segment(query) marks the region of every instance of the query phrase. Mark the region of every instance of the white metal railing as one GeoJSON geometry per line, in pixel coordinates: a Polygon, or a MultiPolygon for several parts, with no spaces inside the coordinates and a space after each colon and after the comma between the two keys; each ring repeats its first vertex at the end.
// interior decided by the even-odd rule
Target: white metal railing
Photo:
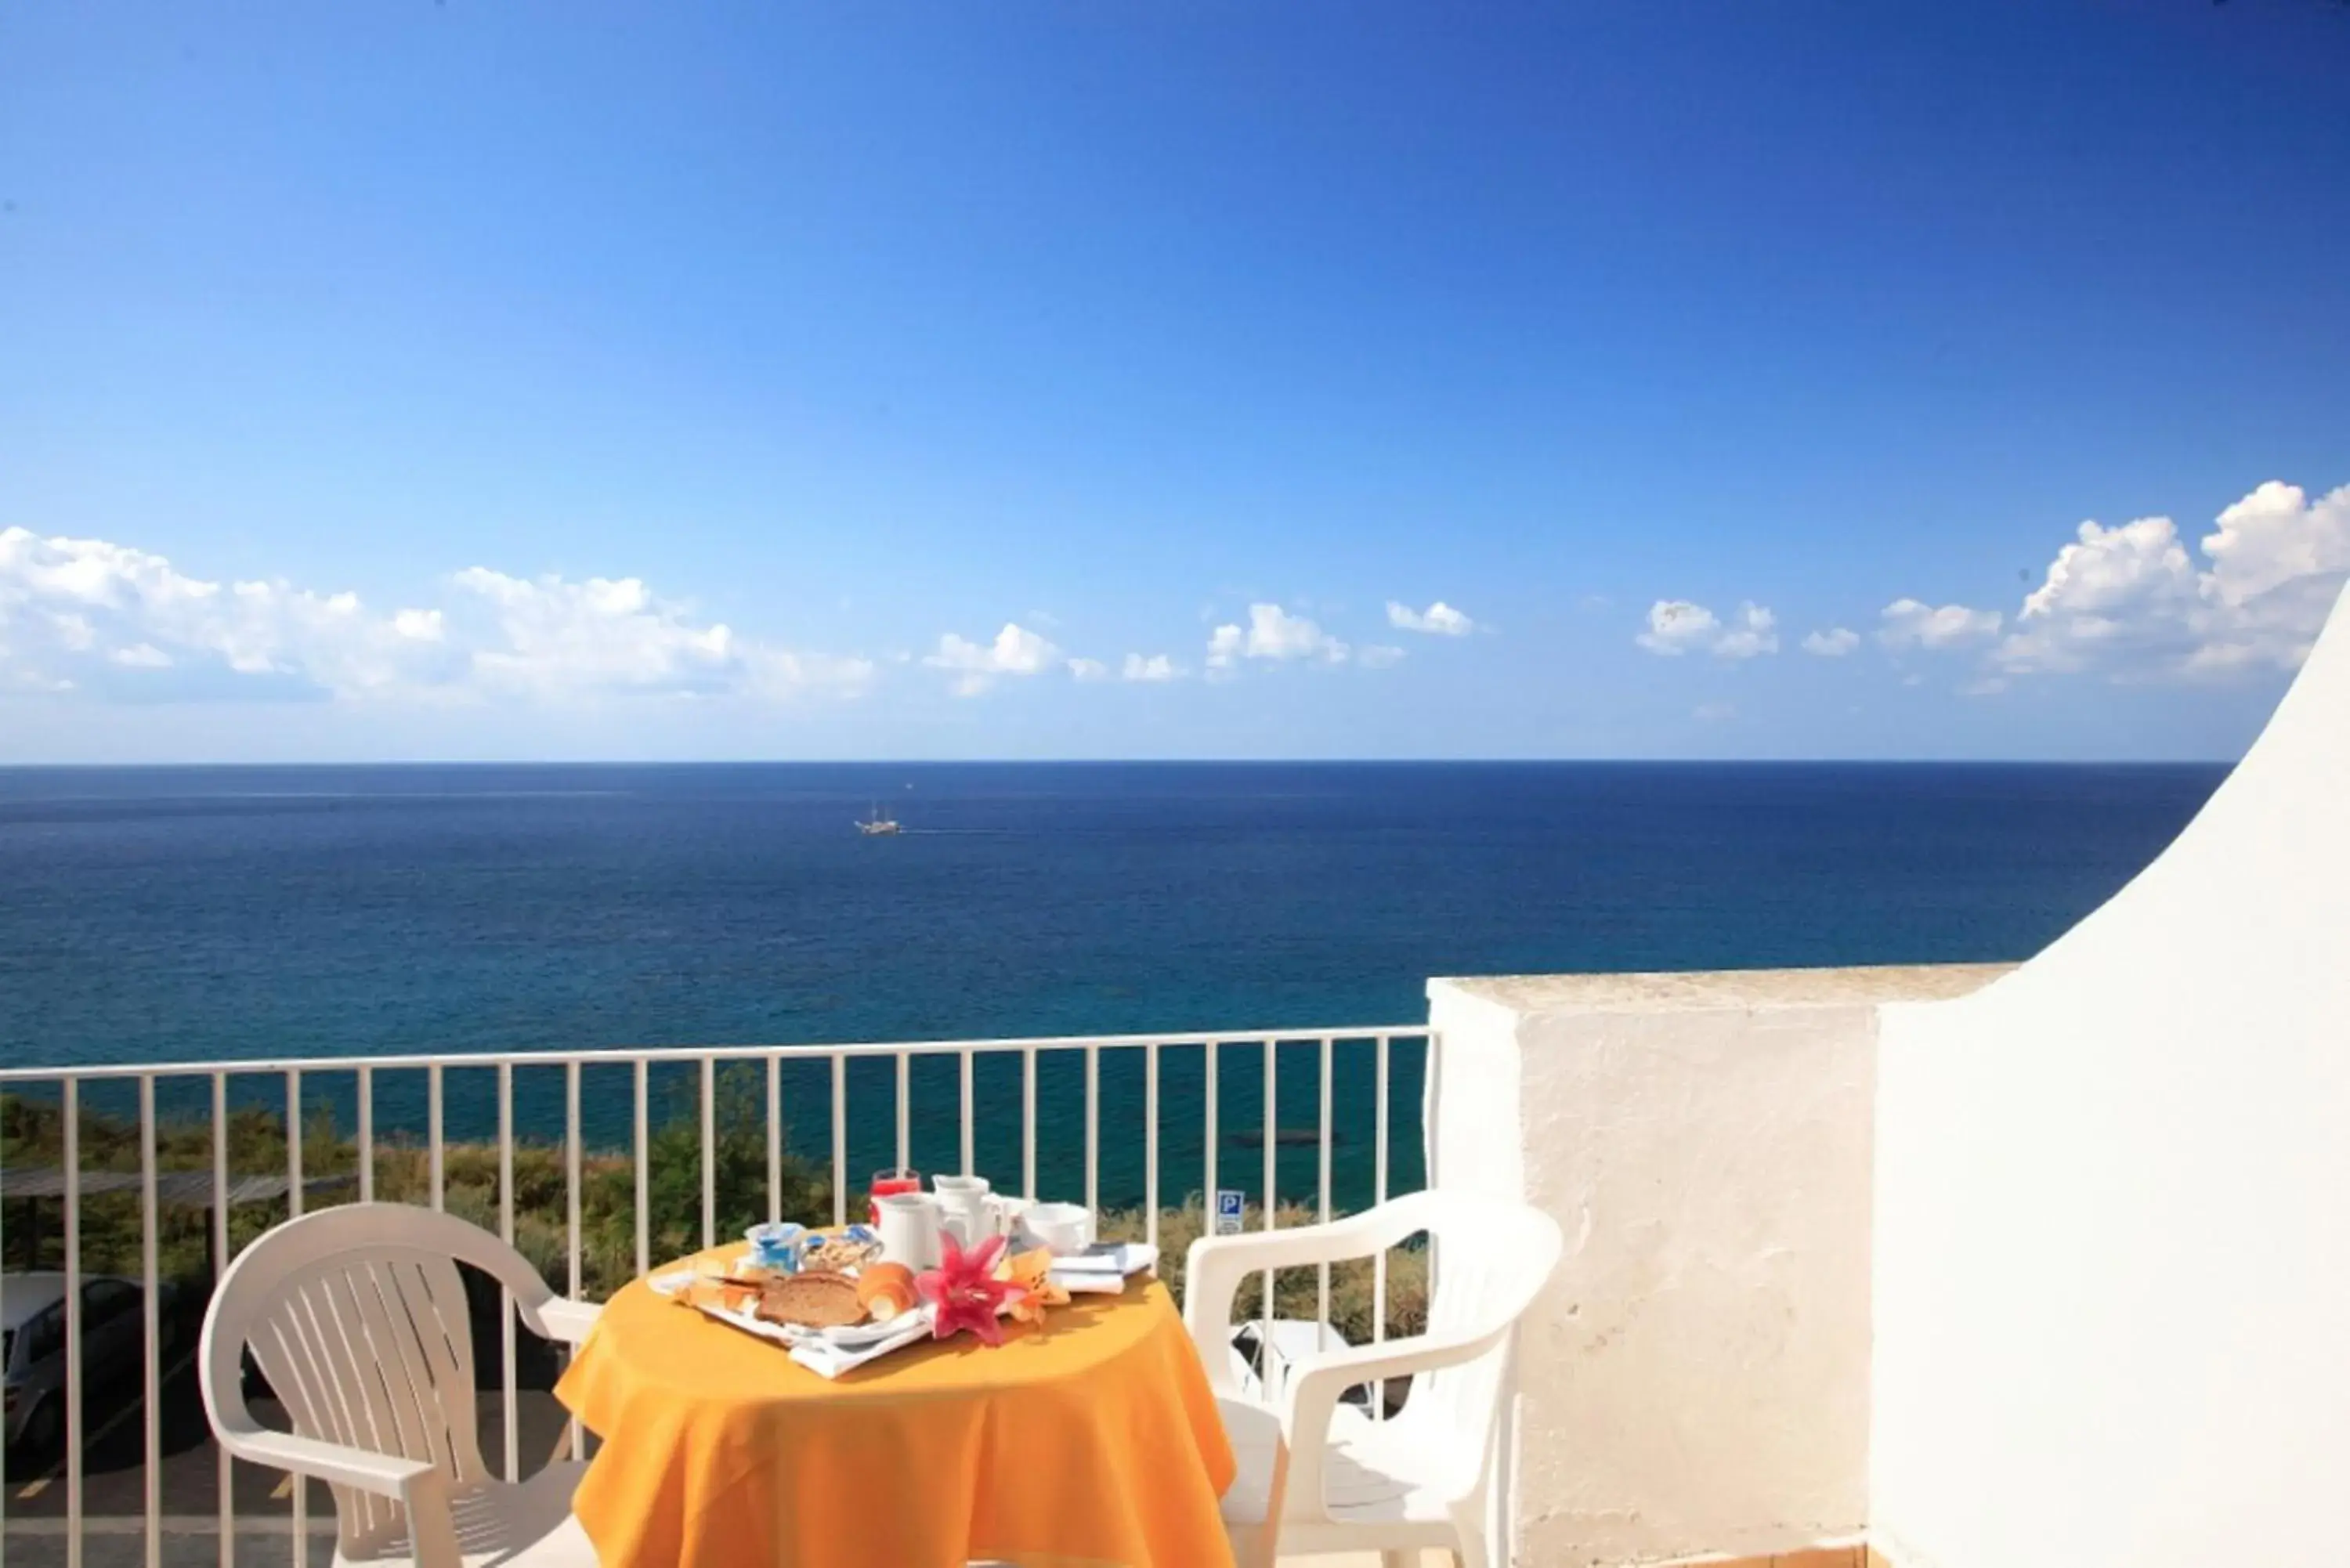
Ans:
{"type": "MultiPolygon", "coordinates": [[[[816,1105],[827,1131],[831,1220],[850,1217],[851,1062],[876,1057],[894,1062],[894,1118],[867,1125],[894,1145],[893,1166],[914,1164],[916,1059],[957,1057],[954,1156],[962,1173],[981,1175],[978,1066],[983,1060],[1018,1063],[1018,1190],[1039,1197],[1042,1148],[1047,1184],[1081,1177],[1085,1202],[1100,1209],[1105,1054],[1139,1064],[1142,1178],[1139,1197],[1147,1241],[1159,1242],[1162,1208],[1163,1064],[1197,1054],[1198,1167],[1203,1231],[1214,1227],[1220,1144],[1247,1108],[1222,1105],[1245,1080],[1219,1078],[1220,1057],[1253,1048],[1262,1055],[1257,1202],[1266,1229],[1278,1225],[1284,1148],[1306,1140],[1282,1122],[1282,1055],[1312,1049],[1315,1061],[1312,1213],[1333,1215],[1336,1067],[1345,1061],[1371,1100],[1372,1158],[1355,1195],[1366,1204],[1391,1196],[1391,1104],[1398,1044],[1433,1052],[1437,1040],[1425,1026],[827,1045],[644,1049],[0,1070],[0,1090],[28,1106],[55,1106],[64,1296],[64,1447],[53,1468],[30,1477],[14,1468],[0,1496],[0,1563],[8,1547],[12,1506],[61,1481],[66,1568],[80,1568],[84,1554],[87,1422],[82,1299],[86,1197],[136,1189],[143,1349],[139,1385],[143,1432],[140,1522],[146,1564],[165,1562],[162,1426],[165,1383],[188,1366],[163,1367],[160,1353],[161,1193],[167,1178],[176,1196],[206,1186],[208,1274],[174,1282],[203,1294],[233,1259],[232,1208],[238,1199],[276,1201],[277,1177],[232,1170],[232,1116],[275,1105],[284,1122],[283,1212],[299,1215],[311,1187],[304,1168],[307,1085],[349,1107],[355,1198],[376,1199],[383,1150],[414,1146],[398,1133],[383,1138],[378,1103],[387,1074],[423,1075],[425,1203],[446,1207],[450,1154],[493,1139],[447,1136],[451,1074],[494,1074],[495,1228],[509,1243],[516,1240],[516,1144],[539,1143],[515,1123],[516,1076],[561,1073],[563,1282],[573,1295],[588,1290],[582,1247],[585,1162],[626,1159],[633,1185],[633,1273],[654,1265],[652,1096],[657,1074],[683,1078],[699,1104],[698,1237],[702,1247],[719,1241],[720,1076],[727,1069],[764,1070],[765,1217],[782,1217],[791,1112],[803,1107],[785,1094],[787,1071],[816,1078],[816,1105]],[[83,1133],[109,1117],[90,1102],[128,1091],[137,1171],[84,1171],[83,1133]],[[630,1084],[625,1138],[592,1144],[583,1118],[583,1076],[620,1070],[630,1084]],[[1082,1060],[1082,1129],[1039,1115],[1040,1061],[1073,1055],[1082,1060]],[[159,1127],[209,1123],[209,1171],[159,1169],[159,1127]]],[[[515,1320],[509,1303],[502,1315],[501,1413],[504,1474],[522,1476],[515,1320]]],[[[232,1462],[215,1448],[216,1561],[235,1563],[238,1531],[232,1462]]],[[[0,1176],[0,1267],[10,1257],[5,1214],[30,1163],[51,1156],[19,1148],[0,1176]]],[[[291,1560],[299,1568],[308,1555],[308,1489],[290,1486],[291,1560]]],[[[1389,1307],[1388,1259],[1374,1261],[1371,1336],[1384,1338],[1389,1307]]],[[[1317,1320],[1330,1323],[1333,1282],[1326,1263],[1316,1272],[1317,1320]]],[[[1272,1274],[1263,1276],[1259,1345],[1266,1345],[1275,1301],[1272,1274]]],[[[561,1443],[575,1459],[584,1453],[584,1435],[569,1421],[561,1443]]]]}

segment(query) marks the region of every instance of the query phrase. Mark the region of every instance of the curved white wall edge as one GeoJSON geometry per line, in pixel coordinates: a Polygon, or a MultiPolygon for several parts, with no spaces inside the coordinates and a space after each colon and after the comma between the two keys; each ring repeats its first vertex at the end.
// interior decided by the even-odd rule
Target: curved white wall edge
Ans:
{"type": "Polygon", "coordinates": [[[2350,1468],[2350,607],[2341,603],[2262,737],[2175,844],[2111,901],[2016,972],[1960,1001],[1887,1006],[1879,1040],[1874,1257],[1870,1520],[1920,1568],[2200,1567],[2218,1561],[2321,1562],[2340,1555],[2331,1504],[2350,1468]]]}

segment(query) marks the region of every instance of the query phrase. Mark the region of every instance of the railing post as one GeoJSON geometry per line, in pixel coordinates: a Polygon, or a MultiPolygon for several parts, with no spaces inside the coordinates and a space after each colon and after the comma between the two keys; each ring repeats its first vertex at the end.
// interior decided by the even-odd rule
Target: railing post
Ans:
{"type": "MultiPolygon", "coordinates": [[[[1376,1037],[1375,1056],[1374,1208],[1386,1202],[1388,1195],[1389,1164],[1390,1036],[1383,1032],[1376,1037]]],[[[1382,1248],[1374,1258],[1374,1311],[1371,1337],[1375,1345],[1385,1340],[1388,1308],[1388,1249],[1382,1248]]],[[[1375,1420],[1384,1420],[1387,1411],[1388,1380],[1380,1379],[1375,1392],[1373,1415],[1375,1420]]]]}
{"type": "Polygon", "coordinates": [[[1154,1249],[1158,1246],[1160,1217],[1159,1167],[1159,1044],[1154,1041],[1145,1046],[1145,1185],[1146,1241],[1154,1249]]]}
{"type": "Polygon", "coordinates": [[[768,1055],[766,1062],[766,1142],[768,1198],[767,1217],[770,1223],[781,1220],[783,1139],[783,1126],[781,1095],[781,1054],[775,1053],[768,1055]]]}
{"type": "Polygon", "coordinates": [[[140,1137],[143,1352],[141,1360],[143,1441],[142,1455],[145,1560],[148,1568],[161,1568],[161,1411],[160,1407],[159,1217],[154,1078],[149,1075],[140,1076],[138,1109],[140,1137]]]}
{"type": "MultiPolygon", "coordinates": [[[[581,1064],[576,1058],[566,1062],[566,1218],[567,1295],[576,1300],[582,1296],[581,1219],[581,1158],[580,1095],[581,1064]]],[[[567,1438],[570,1459],[577,1461],[584,1458],[584,1432],[576,1416],[567,1418],[567,1438]]],[[[575,1349],[567,1345],[565,1352],[567,1365],[575,1349]]]]}
{"type": "Polygon", "coordinates": [[[705,1056],[701,1063],[700,1084],[701,1168],[701,1223],[702,1247],[706,1251],[716,1244],[716,1204],[715,1183],[716,1155],[715,1094],[715,1057],[705,1056]]]}
{"type": "Polygon", "coordinates": [[[82,1468],[84,1370],[80,1306],[79,1226],[80,1215],[79,1126],[79,1082],[68,1077],[63,1086],[62,1148],[65,1183],[63,1198],[66,1380],[60,1392],[66,1402],[67,1568],[80,1568],[82,1558],[82,1468]]]}
{"type": "MultiPolygon", "coordinates": [[[[300,1070],[289,1067],[286,1075],[286,1161],[288,1220],[302,1215],[304,1190],[301,1125],[300,1070]]],[[[295,1568],[305,1568],[307,1559],[307,1479],[291,1473],[291,1561],[295,1568]]]]}
{"type": "Polygon", "coordinates": [[[1037,1056],[1035,1047],[1030,1046],[1023,1050],[1023,1111],[1022,1115],[1023,1184],[1022,1198],[1036,1199],[1036,1091],[1037,1056]]]}
{"type": "Polygon", "coordinates": [[[443,1085],[442,1066],[436,1063],[428,1068],[428,1134],[429,1201],[432,1208],[438,1211],[444,1208],[443,1085]]]}
{"type": "MultiPolygon", "coordinates": [[[[509,1483],[520,1480],[517,1373],[516,1372],[517,1326],[512,1291],[501,1290],[502,1406],[504,1476],[509,1483]]],[[[513,1065],[502,1060],[497,1065],[498,1124],[499,1130],[498,1208],[500,1239],[511,1248],[515,1240],[513,1065]]]]}
{"type": "Polygon", "coordinates": [[[649,1063],[640,1055],[633,1063],[634,1201],[636,1272],[640,1276],[650,1272],[650,1234],[649,1127],[648,1123],[649,1063]]]}
{"type": "MultiPolygon", "coordinates": [[[[216,1288],[231,1261],[231,1234],[228,1211],[228,1137],[225,1075],[215,1071],[211,1079],[213,1141],[213,1195],[209,1218],[212,1229],[212,1283],[216,1288]]],[[[216,1449],[216,1501],[219,1568],[234,1568],[235,1547],[233,1460],[225,1449],[216,1449]]]]}
{"type": "Polygon", "coordinates": [[[1085,1088],[1085,1199],[1087,1208],[1097,1212],[1099,1208],[1098,1172],[1099,1145],[1099,1046],[1089,1043],[1084,1048],[1085,1088]]]}
{"type": "Polygon", "coordinates": [[[845,1223],[847,1206],[847,1124],[846,1057],[837,1054],[831,1058],[831,1125],[833,1189],[833,1222],[836,1226],[845,1223]]]}

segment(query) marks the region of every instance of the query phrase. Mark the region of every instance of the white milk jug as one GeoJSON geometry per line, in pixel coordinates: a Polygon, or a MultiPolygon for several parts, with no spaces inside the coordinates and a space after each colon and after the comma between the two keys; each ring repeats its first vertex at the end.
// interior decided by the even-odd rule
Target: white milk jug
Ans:
{"type": "Polygon", "coordinates": [[[938,1198],[930,1194],[910,1192],[881,1196],[872,1199],[879,1210],[879,1231],[883,1258],[919,1272],[938,1267],[941,1253],[941,1210],[938,1198]]]}
{"type": "Polygon", "coordinates": [[[989,1198],[991,1188],[987,1179],[974,1176],[940,1176],[933,1179],[933,1194],[940,1207],[943,1230],[953,1236],[961,1247],[968,1249],[999,1231],[996,1214],[989,1198]]]}

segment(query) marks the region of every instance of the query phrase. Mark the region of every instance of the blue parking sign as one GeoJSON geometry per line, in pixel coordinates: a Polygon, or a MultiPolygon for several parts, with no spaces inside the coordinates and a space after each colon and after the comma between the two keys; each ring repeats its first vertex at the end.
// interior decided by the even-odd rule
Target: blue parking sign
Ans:
{"type": "Polygon", "coordinates": [[[1220,1235],[1238,1234],[1243,1231],[1245,1194],[1243,1189],[1219,1189],[1215,1196],[1214,1233],[1220,1235]]]}

